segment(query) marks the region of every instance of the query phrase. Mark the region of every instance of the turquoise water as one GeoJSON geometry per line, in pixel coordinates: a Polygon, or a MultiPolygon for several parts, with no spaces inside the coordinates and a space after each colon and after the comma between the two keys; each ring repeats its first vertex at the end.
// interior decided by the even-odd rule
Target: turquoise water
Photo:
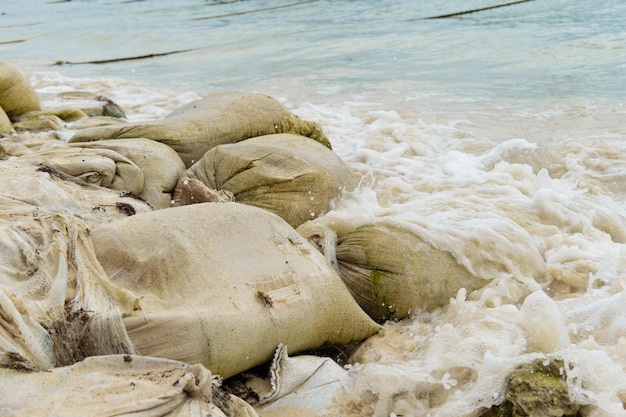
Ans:
{"type": "Polygon", "coordinates": [[[621,0],[587,1],[557,0],[538,0],[449,19],[411,20],[498,4],[495,0],[383,1],[349,1],[323,0],[310,2],[249,0],[243,1],[160,0],[126,1],[117,0],[46,2],[28,0],[0,6],[0,57],[35,70],[55,70],[69,76],[113,76],[168,86],[186,86],[198,92],[276,83],[304,84],[355,91],[375,91],[388,82],[395,81],[408,91],[432,92],[474,97],[534,98],[605,97],[621,99],[626,91],[626,3],[621,0]],[[147,59],[96,65],[91,64],[52,66],[56,61],[87,62],[182,51],[189,51],[147,59]]]}

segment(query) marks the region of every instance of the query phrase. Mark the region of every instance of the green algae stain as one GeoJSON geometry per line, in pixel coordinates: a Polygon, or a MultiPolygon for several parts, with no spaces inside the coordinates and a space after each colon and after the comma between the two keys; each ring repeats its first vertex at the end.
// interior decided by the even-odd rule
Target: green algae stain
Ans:
{"type": "Polygon", "coordinates": [[[385,276],[385,274],[377,270],[373,270],[370,274],[370,278],[372,285],[372,293],[373,297],[377,302],[382,304],[385,303],[385,299],[382,293],[382,289],[383,283],[385,276]]]}
{"type": "Polygon", "coordinates": [[[580,405],[571,402],[567,382],[566,365],[562,359],[538,359],[530,363],[521,365],[511,372],[504,403],[493,407],[480,417],[541,417],[548,416],[571,417],[581,417],[580,405]]]}

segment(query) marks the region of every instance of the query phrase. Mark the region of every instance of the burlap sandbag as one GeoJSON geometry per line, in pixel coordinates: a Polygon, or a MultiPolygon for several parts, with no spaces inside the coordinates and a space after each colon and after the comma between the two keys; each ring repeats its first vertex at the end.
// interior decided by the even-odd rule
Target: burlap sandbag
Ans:
{"type": "Polygon", "coordinates": [[[458,264],[449,252],[439,250],[426,243],[415,234],[406,229],[390,224],[384,225],[366,225],[353,229],[343,230],[330,242],[323,243],[325,236],[318,235],[313,225],[305,225],[297,230],[312,240],[321,240],[319,244],[334,254],[340,275],[361,307],[374,319],[380,322],[387,320],[406,318],[415,309],[430,310],[447,304],[460,288],[465,288],[469,291],[483,287],[488,281],[472,274],[463,266],[458,264]]]}
{"type": "Polygon", "coordinates": [[[283,342],[293,352],[311,349],[324,345],[340,345],[361,340],[376,332],[379,328],[358,306],[341,280],[323,256],[279,217],[267,211],[237,203],[205,203],[173,208],[135,216],[95,228],[92,234],[97,257],[114,283],[132,291],[141,298],[141,311],[124,318],[129,336],[137,350],[142,354],[194,363],[201,363],[213,372],[225,378],[270,360],[277,345],[283,342]]]}
{"type": "Polygon", "coordinates": [[[190,103],[174,111],[163,119],[146,122],[135,122],[126,124],[85,129],[77,132],[69,141],[74,142],[82,142],[103,139],[132,138],[147,138],[164,143],[172,147],[179,155],[188,168],[203,156],[205,152],[217,145],[236,142],[253,137],[269,134],[289,132],[310,137],[325,144],[329,145],[320,128],[313,122],[302,120],[276,100],[266,95],[235,92],[220,92],[208,95],[202,99],[190,103]]]}
{"type": "Polygon", "coordinates": [[[90,226],[151,209],[146,204],[136,199],[121,196],[116,192],[80,181],[52,168],[28,163],[15,158],[0,163],[0,366],[33,370],[44,370],[54,366],[70,364],[87,356],[105,354],[134,352],[122,320],[122,315],[131,313],[137,306],[138,300],[134,294],[110,282],[96,258],[89,232],[90,226]]]}
{"type": "Polygon", "coordinates": [[[92,184],[121,191],[125,191],[140,194],[144,187],[144,176],[142,170],[128,158],[114,150],[95,148],[80,148],[72,147],[61,141],[51,143],[42,150],[34,153],[21,156],[20,160],[27,161],[48,166],[71,176],[92,184]]]}
{"type": "Polygon", "coordinates": [[[317,142],[306,137],[289,134],[276,134],[252,138],[242,142],[217,146],[209,151],[182,176],[174,193],[175,203],[182,205],[210,201],[214,201],[210,192],[203,192],[197,188],[197,183],[188,180],[198,180],[214,191],[221,191],[233,197],[234,201],[266,209],[278,215],[294,227],[319,216],[327,212],[333,199],[339,196],[342,190],[353,190],[357,182],[355,177],[347,165],[331,150],[317,142]]]}
{"type": "Polygon", "coordinates": [[[123,119],[127,117],[122,107],[109,98],[93,93],[85,91],[67,91],[61,92],[55,95],[53,100],[44,101],[46,107],[63,108],[72,108],[80,110],[90,117],[100,117],[102,116],[123,119]]]}
{"type": "Polygon", "coordinates": [[[178,180],[184,174],[185,166],[177,153],[168,146],[156,141],[140,138],[138,139],[123,139],[112,141],[105,141],[85,142],[70,144],[73,149],[98,150],[109,150],[122,154],[141,170],[143,177],[143,187],[138,193],[155,209],[171,207],[173,192],[178,180]]]}
{"type": "Polygon", "coordinates": [[[15,67],[11,64],[5,61],[0,61],[0,106],[11,119],[18,115],[28,112],[41,109],[39,99],[34,89],[26,77],[15,67]]]}
{"type": "Polygon", "coordinates": [[[111,355],[88,358],[71,366],[53,369],[45,372],[25,372],[12,369],[0,369],[0,415],[7,417],[19,416],[40,417],[71,417],[82,416],[99,417],[122,416],[145,417],[227,417],[258,417],[253,408],[242,400],[220,390],[220,381],[201,365],[190,365],[169,360],[131,355],[111,355]]]}
{"type": "Polygon", "coordinates": [[[12,132],[13,131],[13,127],[11,122],[9,118],[2,108],[1,106],[0,108],[0,135],[8,134],[12,132]]]}
{"type": "Polygon", "coordinates": [[[36,111],[29,111],[13,118],[14,122],[13,125],[15,130],[19,132],[25,131],[34,132],[43,132],[60,130],[65,127],[66,123],[74,122],[81,119],[87,118],[87,115],[79,109],[63,108],[61,109],[48,109],[36,111]]]}

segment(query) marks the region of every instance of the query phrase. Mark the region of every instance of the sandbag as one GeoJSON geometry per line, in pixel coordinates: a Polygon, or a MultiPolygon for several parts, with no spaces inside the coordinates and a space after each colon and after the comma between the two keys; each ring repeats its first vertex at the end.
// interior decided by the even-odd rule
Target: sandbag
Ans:
{"type": "MultiPolygon", "coordinates": [[[[155,141],[140,138],[138,139],[123,139],[112,141],[105,141],[85,142],[70,144],[73,149],[96,150],[109,150],[122,154],[141,170],[143,178],[142,188],[138,193],[155,209],[171,207],[173,192],[178,180],[184,173],[185,167],[178,154],[166,145],[155,141]]],[[[117,189],[115,186],[110,188],[117,189]]]]}
{"type": "Polygon", "coordinates": [[[270,360],[277,345],[283,342],[293,353],[326,345],[341,345],[362,340],[380,329],[358,306],[341,280],[323,256],[277,215],[258,208],[235,203],[205,203],[172,208],[134,216],[94,228],[91,234],[98,259],[113,283],[131,291],[141,298],[141,310],[125,317],[124,322],[131,341],[140,354],[178,360],[189,363],[201,363],[213,372],[225,378],[270,360]]]}
{"type": "Polygon", "coordinates": [[[13,118],[13,126],[16,131],[21,132],[25,131],[34,132],[43,132],[60,130],[65,127],[66,123],[74,122],[87,117],[85,113],[78,109],[64,108],[60,109],[48,109],[36,111],[29,111],[13,118]]]}
{"type": "Polygon", "coordinates": [[[22,132],[18,134],[13,134],[0,138],[0,160],[6,159],[12,156],[20,156],[33,153],[38,152],[41,147],[51,142],[58,142],[58,138],[56,137],[54,132],[35,134],[31,132],[22,132]]]}
{"type": "Polygon", "coordinates": [[[88,358],[71,366],[53,369],[46,372],[25,372],[12,369],[0,369],[0,415],[7,417],[18,416],[43,417],[64,417],[87,416],[95,417],[116,416],[151,417],[202,417],[206,416],[223,417],[258,417],[253,408],[241,400],[222,391],[219,380],[201,365],[190,365],[168,360],[130,355],[112,355],[88,358]]]}
{"type": "Polygon", "coordinates": [[[45,164],[19,158],[13,158],[0,162],[0,217],[9,216],[15,210],[24,210],[28,213],[33,212],[64,216],[94,225],[130,215],[143,212],[152,211],[151,207],[139,198],[129,194],[112,190],[75,178],[45,164]]]}
{"type": "Polygon", "coordinates": [[[135,352],[127,336],[121,315],[131,313],[138,305],[138,298],[127,290],[110,282],[95,257],[89,230],[90,226],[150,209],[147,204],[104,188],[83,183],[49,167],[28,164],[23,161],[11,160],[0,163],[0,366],[30,370],[45,370],[55,366],[67,365],[92,355],[135,352]]]}
{"type": "Polygon", "coordinates": [[[181,205],[215,200],[211,192],[198,189],[196,182],[191,180],[198,180],[215,192],[224,192],[237,202],[251,205],[266,209],[278,215],[294,227],[326,213],[330,208],[331,201],[339,196],[343,190],[352,190],[357,184],[356,178],[345,163],[331,150],[317,142],[306,137],[289,134],[276,134],[252,138],[240,143],[220,145],[207,152],[202,158],[186,171],[179,181],[174,194],[175,203],[181,205]]]}
{"type": "Polygon", "coordinates": [[[224,388],[228,391],[249,402],[262,417],[269,416],[307,416],[316,417],[322,415],[327,415],[326,411],[331,405],[336,396],[348,385],[348,371],[330,358],[308,355],[289,356],[287,347],[281,344],[277,347],[275,355],[269,366],[269,372],[265,375],[259,373],[256,369],[250,372],[246,372],[224,381],[224,388]]]}
{"type": "Polygon", "coordinates": [[[253,137],[269,134],[288,132],[310,137],[328,146],[329,143],[318,126],[313,122],[302,120],[276,100],[266,95],[235,92],[217,92],[192,102],[174,111],[164,118],[159,120],[93,128],[89,128],[79,131],[71,138],[69,142],[82,142],[103,139],[134,138],[147,138],[161,142],[173,148],[180,156],[187,168],[200,159],[205,152],[217,145],[236,142],[253,137]]]}
{"type": "Polygon", "coordinates": [[[342,278],[361,307],[376,321],[395,320],[404,318],[417,309],[431,310],[444,305],[462,288],[472,291],[485,285],[488,281],[473,274],[457,262],[449,252],[439,250],[426,243],[415,234],[394,224],[363,225],[353,229],[341,230],[331,242],[323,242],[328,237],[320,234],[313,224],[305,224],[297,230],[306,237],[318,243],[333,259],[342,278]]]}
{"type": "Polygon", "coordinates": [[[121,119],[125,119],[126,115],[121,106],[110,99],[101,95],[85,91],[68,91],[62,92],[55,95],[53,100],[44,101],[45,106],[51,108],[69,108],[78,109],[90,117],[102,117],[102,116],[121,119]]]}
{"type": "Polygon", "coordinates": [[[11,122],[9,118],[2,108],[1,106],[0,108],[0,135],[8,134],[12,132],[13,131],[13,127],[11,122]]]}
{"type": "Polygon", "coordinates": [[[55,169],[66,174],[92,184],[121,191],[125,191],[138,194],[144,189],[144,175],[141,169],[125,156],[113,150],[96,148],[81,148],[71,147],[62,141],[51,142],[44,150],[21,156],[20,160],[33,162],[35,164],[42,164],[55,169]]]}
{"type": "Polygon", "coordinates": [[[15,67],[11,64],[5,61],[0,61],[0,106],[11,120],[16,116],[27,112],[41,109],[39,99],[34,89],[26,77],[15,67]]]}

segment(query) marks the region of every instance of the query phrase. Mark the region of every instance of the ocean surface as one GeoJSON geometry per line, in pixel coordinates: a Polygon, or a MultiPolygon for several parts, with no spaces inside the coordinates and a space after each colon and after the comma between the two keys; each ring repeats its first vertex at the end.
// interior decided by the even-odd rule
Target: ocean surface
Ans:
{"type": "Polygon", "coordinates": [[[21,1],[0,4],[0,59],[11,62],[25,72],[43,98],[60,91],[85,90],[104,95],[121,104],[132,121],[157,118],[206,93],[225,89],[271,94],[300,116],[320,123],[339,155],[365,179],[358,190],[337,201],[329,217],[335,225],[390,219],[404,224],[433,246],[451,252],[459,262],[488,279],[484,289],[455,295],[448,306],[429,313],[416,311],[410,319],[385,325],[385,337],[372,340],[350,370],[351,382],[336,405],[336,416],[472,416],[502,399],[505,377],[515,365],[545,356],[562,358],[567,362],[571,397],[585,407],[583,416],[626,416],[626,104],[626,1],[536,0],[449,18],[427,18],[505,3],[492,0],[377,1],[355,0],[283,1],[123,0],[21,1]]]}

